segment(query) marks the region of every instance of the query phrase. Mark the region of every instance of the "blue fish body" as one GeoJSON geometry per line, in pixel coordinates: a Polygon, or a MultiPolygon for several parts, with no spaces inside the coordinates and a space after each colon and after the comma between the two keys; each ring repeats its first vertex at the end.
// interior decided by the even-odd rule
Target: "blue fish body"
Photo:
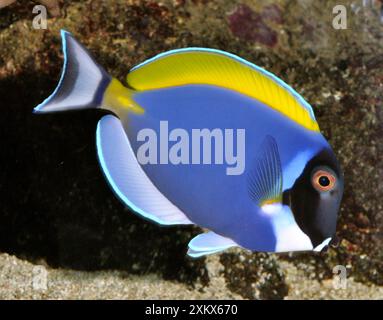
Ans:
{"type": "MultiPolygon", "coordinates": [[[[155,90],[138,94],[134,97],[135,101],[145,109],[145,117],[138,115],[129,115],[129,124],[125,127],[135,153],[141,144],[136,138],[142,128],[151,128],[160,136],[159,120],[167,119],[170,129],[183,128],[189,132],[196,128],[206,128],[212,130],[216,128],[246,129],[246,167],[243,175],[226,175],[226,166],[218,164],[206,165],[202,164],[184,165],[163,164],[145,165],[144,170],[162,192],[168,198],[186,213],[190,220],[201,226],[236,240],[240,245],[258,251],[273,251],[275,247],[275,238],[270,221],[248,195],[246,177],[251,164],[259,153],[261,144],[266,135],[272,135],[280,147],[282,168],[286,169],[299,152],[309,159],[319,150],[328,145],[322,134],[309,132],[292,121],[286,121],[286,118],[276,111],[251,98],[230,90],[212,86],[190,85],[186,86],[155,90]]],[[[289,176],[283,180],[289,182],[289,176]]]]}
{"type": "MultiPolygon", "coordinates": [[[[181,50],[178,57],[177,51],[162,55],[138,66],[128,76],[128,82],[135,90],[127,89],[109,75],[89,57],[87,51],[69,34],[63,31],[64,55],[67,62],[58,89],[34,110],[43,112],[85,108],[93,105],[111,110],[119,117],[109,115],[101,119],[97,129],[97,147],[101,166],[109,183],[121,200],[142,216],[161,224],[195,224],[211,231],[195,237],[190,243],[188,254],[194,257],[217,252],[235,246],[257,251],[278,252],[304,250],[321,250],[329,243],[335,232],[336,220],[343,189],[343,176],[329,144],[319,131],[311,109],[299,95],[280,80],[259,68],[225,53],[206,49],[181,50]],[[191,138],[195,129],[222,132],[224,148],[229,137],[233,138],[232,149],[239,157],[239,131],[243,132],[243,163],[228,163],[224,149],[220,162],[214,156],[208,164],[202,162],[204,146],[199,147],[200,161],[193,164],[193,141],[187,140],[186,163],[173,164],[167,152],[178,143],[178,139],[169,139],[169,134],[181,129],[191,138]],[[139,155],[143,144],[140,134],[149,130],[156,140],[154,163],[140,163],[139,155]],[[76,86],[69,86],[67,73],[77,74],[76,86]],[[194,66],[194,76],[182,69],[186,61],[194,66]],[[229,169],[242,165],[237,174],[228,174],[229,169]],[[233,136],[226,136],[227,129],[232,131],[233,136]],[[224,81],[223,76],[229,77],[231,81],[224,81]],[[164,155],[162,145],[163,141],[166,146],[164,155]],[[210,72],[204,72],[211,66],[210,72]]],[[[210,146],[214,153],[217,141],[213,139],[210,146]]]]}

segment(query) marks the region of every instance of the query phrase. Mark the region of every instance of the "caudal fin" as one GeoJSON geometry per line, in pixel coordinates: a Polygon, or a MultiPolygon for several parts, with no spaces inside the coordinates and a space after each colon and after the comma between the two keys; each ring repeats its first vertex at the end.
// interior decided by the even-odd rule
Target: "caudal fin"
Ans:
{"type": "Polygon", "coordinates": [[[52,94],[42,103],[35,107],[34,112],[49,112],[101,107],[104,93],[112,79],[101,66],[97,64],[86,49],[67,31],[61,30],[62,43],[64,56],[64,64],[59,84],[52,94]]]}

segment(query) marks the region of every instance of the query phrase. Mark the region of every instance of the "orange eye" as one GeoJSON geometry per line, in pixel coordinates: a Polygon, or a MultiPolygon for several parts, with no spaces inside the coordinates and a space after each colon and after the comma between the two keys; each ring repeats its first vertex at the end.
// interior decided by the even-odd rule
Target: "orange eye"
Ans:
{"type": "Polygon", "coordinates": [[[327,171],[323,170],[318,170],[312,177],[312,185],[319,191],[323,192],[332,190],[334,188],[336,180],[336,177],[327,171]]]}

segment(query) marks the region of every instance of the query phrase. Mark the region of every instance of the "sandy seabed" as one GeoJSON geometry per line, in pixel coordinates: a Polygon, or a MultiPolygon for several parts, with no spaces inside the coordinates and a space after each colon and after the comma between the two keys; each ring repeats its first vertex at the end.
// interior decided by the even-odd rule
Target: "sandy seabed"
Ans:
{"type": "MultiPolygon", "coordinates": [[[[42,265],[36,265],[6,254],[0,254],[0,299],[244,299],[239,295],[234,293],[228,289],[224,278],[220,273],[221,267],[218,257],[209,257],[206,262],[210,278],[210,284],[206,286],[196,284],[194,288],[175,281],[167,281],[155,274],[150,274],[143,276],[129,276],[119,271],[107,271],[87,272],[49,268],[42,265]]],[[[347,280],[347,287],[343,289],[334,289],[334,279],[319,281],[307,278],[290,263],[282,261],[282,268],[286,276],[286,281],[289,287],[288,295],[283,299],[383,299],[383,288],[375,285],[366,285],[356,282],[352,278],[347,280]]]]}

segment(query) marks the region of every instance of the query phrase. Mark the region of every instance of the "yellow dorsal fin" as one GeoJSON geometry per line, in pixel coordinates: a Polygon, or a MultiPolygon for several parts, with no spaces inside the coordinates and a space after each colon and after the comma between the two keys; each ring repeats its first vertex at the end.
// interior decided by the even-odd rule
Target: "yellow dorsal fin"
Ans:
{"type": "Polygon", "coordinates": [[[265,70],[234,55],[218,50],[199,48],[186,48],[167,52],[159,55],[133,68],[127,76],[127,82],[133,88],[139,91],[191,84],[206,84],[219,86],[239,92],[255,99],[280,112],[297,123],[310,130],[319,131],[319,128],[310,105],[297,93],[280,79],[265,70]]]}

